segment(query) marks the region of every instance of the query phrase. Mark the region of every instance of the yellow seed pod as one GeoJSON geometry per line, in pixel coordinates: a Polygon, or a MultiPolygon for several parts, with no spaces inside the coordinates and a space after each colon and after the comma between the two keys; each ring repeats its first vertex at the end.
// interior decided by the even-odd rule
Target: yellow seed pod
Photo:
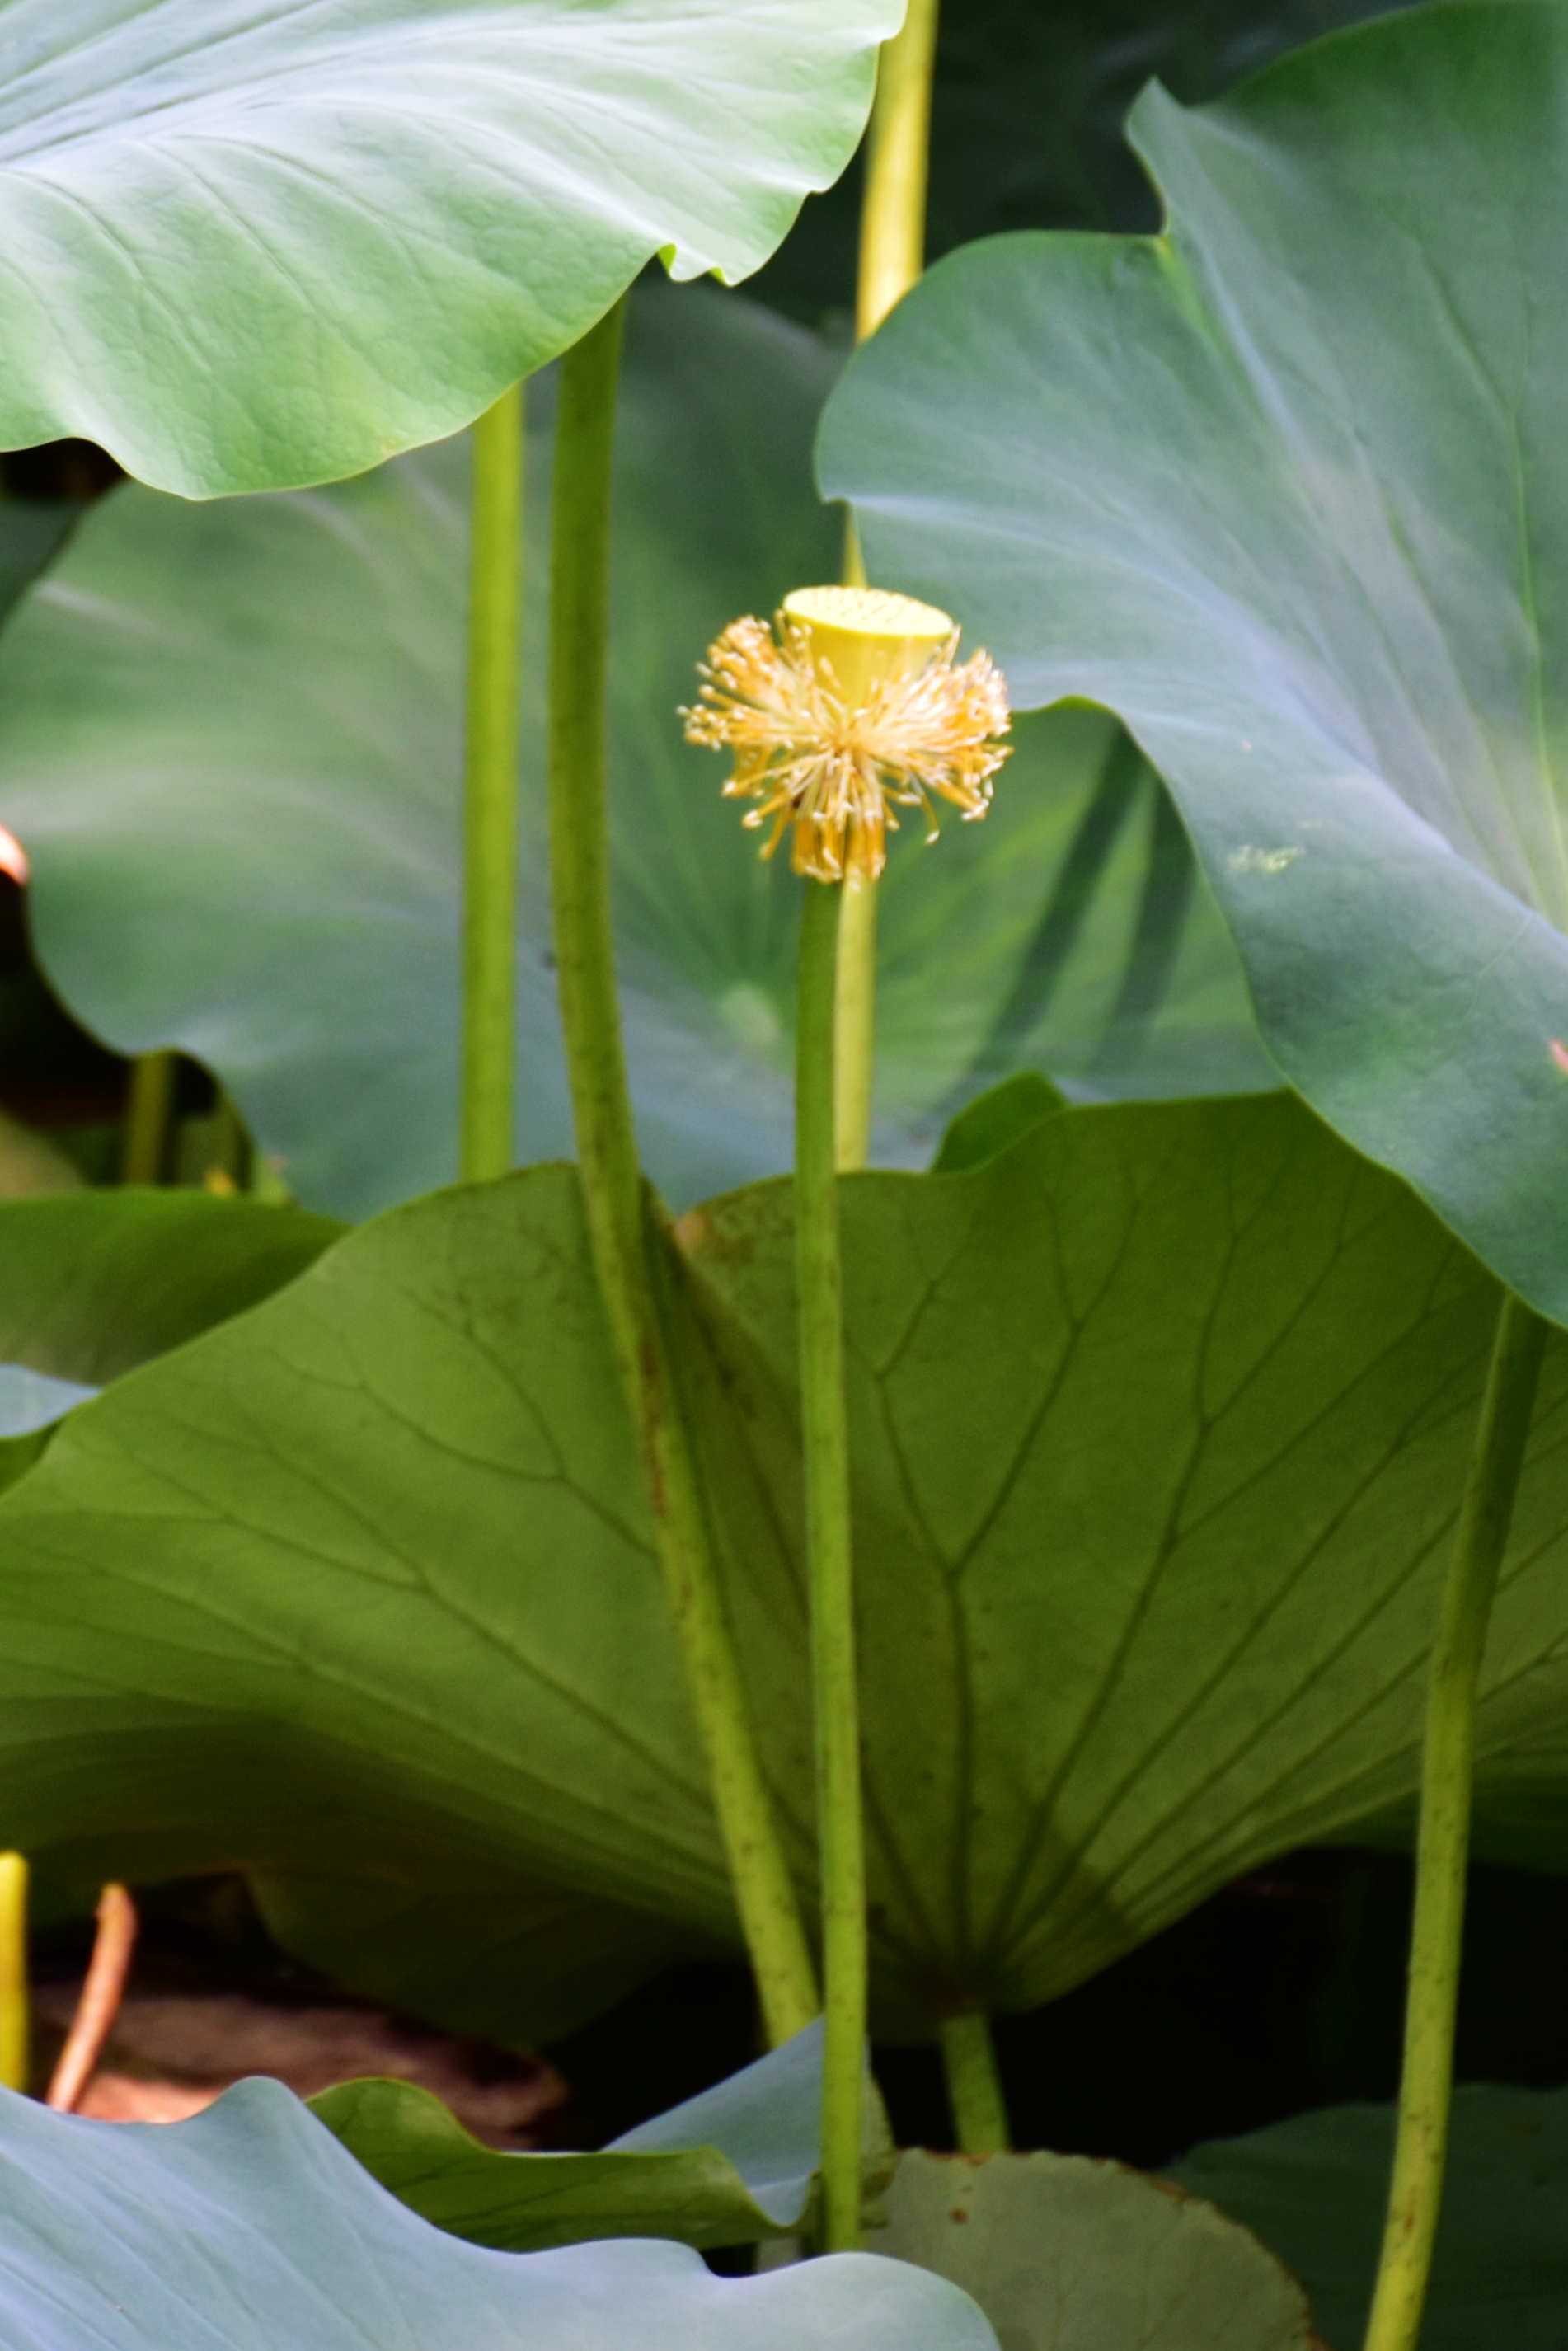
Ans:
{"type": "Polygon", "coordinates": [[[851,705],[864,704],[875,684],[916,675],[957,635],[952,619],[937,608],[892,591],[831,586],[794,590],[783,601],[783,617],[803,625],[816,666],[829,670],[851,705]]]}

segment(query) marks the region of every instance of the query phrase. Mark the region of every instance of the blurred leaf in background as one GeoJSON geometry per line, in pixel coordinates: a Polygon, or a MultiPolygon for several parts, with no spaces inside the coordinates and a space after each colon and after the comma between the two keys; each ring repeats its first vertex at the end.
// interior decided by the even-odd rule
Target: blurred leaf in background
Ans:
{"type": "MultiPolygon", "coordinates": [[[[941,12],[932,123],[927,256],[933,260],[971,239],[1021,228],[1148,231],[1159,225],[1158,199],[1124,137],[1124,120],[1145,82],[1155,76],[1184,104],[1204,103],[1300,43],[1406,4],[1411,0],[950,0],[941,12]]],[[[808,201],[788,241],[750,283],[750,291],[806,322],[847,321],[852,316],[861,183],[858,162],[831,192],[808,201]]]]}
{"type": "MultiPolygon", "coordinates": [[[[176,1043],[220,1076],[267,1157],[308,1206],[358,1217],[455,1174],[461,834],[461,691],[468,458],[459,441],[328,489],[195,506],[129,484],[96,506],[0,645],[0,813],[32,857],[31,920],[40,958],[66,1000],[94,1032],[127,1053],[176,1043]]],[[[721,763],[683,740],[676,707],[695,693],[696,658],[737,611],[770,612],[792,585],[835,575],[840,526],[810,489],[810,438],[839,360],[824,342],[735,295],[646,286],[635,300],[619,428],[612,684],[612,815],[619,952],[630,1060],[646,1165],[676,1206],[789,1165],[796,883],[783,862],[764,866],[720,792],[721,763]]],[[[876,1152],[886,1161],[920,1165],[958,1102],[1025,1062],[1105,1096],[1270,1086],[1231,946],[1153,773],[1099,714],[1066,713],[1024,722],[989,820],[949,827],[936,856],[906,823],[883,898],[876,1152]]],[[[549,956],[542,737],[547,502],[532,500],[523,745],[517,1157],[526,1164],[572,1149],[549,956]]],[[[535,395],[532,478],[548,482],[552,386],[535,395]]]]}

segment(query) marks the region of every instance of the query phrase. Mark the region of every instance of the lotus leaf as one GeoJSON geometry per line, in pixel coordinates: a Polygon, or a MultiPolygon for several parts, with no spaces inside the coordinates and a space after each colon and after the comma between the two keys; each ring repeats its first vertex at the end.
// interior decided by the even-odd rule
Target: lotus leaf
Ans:
{"type": "MultiPolygon", "coordinates": [[[[1020,2009],[1067,1989],[1265,1856],[1406,1804],[1414,1783],[1426,1653],[1496,1313],[1497,1286],[1404,1186],[1350,1151],[1291,1097],[1063,1110],[961,1173],[853,1177],[843,1185],[876,1977],[883,2027],[919,2033],[956,1998],[1020,2009]]],[[[62,1886],[246,1864],[284,1944],[382,1998],[514,2043],[558,2032],[674,1953],[732,1944],[730,1900],[586,1256],[574,1172],[548,1166],[412,1204],[351,1234],[277,1296],[137,1371],[73,1414],[0,1507],[0,1838],[37,1855],[62,1886]]],[[[741,1654],[793,1864],[809,1883],[812,1850],[789,1184],[731,1194],[681,1220],[679,1354],[704,1433],[705,1473],[741,1654]]],[[[1552,1344],[1489,1655],[1479,1729],[1482,1824],[1492,1849],[1559,1865],[1563,1855],[1567,1342],[1552,1344]]]]}
{"type": "Polygon", "coordinates": [[[835,180],[858,141],[871,99],[877,42],[897,27],[901,0],[312,0],[259,11],[243,0],[5,0],[7,76],[0,105],[0,341],[6,351],[0,444],[12,448],[74,433],[100,444],[136,476],[192,497],[346,476],[465,424],[505,389],[577,340],[656,254],[679,276],[746,277],[783,237],[805,193],[835,180]]]}
{"type": "Polygon", "coordinates": [[[1046,2152],[956,2158],[913,2149],[903,2157],[887,2199],[889,2226],[870,2233],[874,2249],[919,2264],[963,2284],[991,2319],[1003,2351],[1314,2351],[1315,2339],[1302,2289],[1252,2235],[1198,2198],[1183,2196],[1120,2165],[1046,2152]]]}
{"type": "MultiPolygon", "coordinates": [[[[1568,2093],[1467,2085],[1455,2093],[1445,2197],[1421,2340],[1426,2351],[1557,2351],[1568,2314],[1568,2093]]],[[[1395,2126],[1392,2108],[1356,2105],[1309,2113],[1240,2138],[1202,2145],[1175,2167],[1171,2177],[1195,2193],[1210,2198],[1258,2233],[1308,2284],[1321,2329],[1333,2345],[1355,2345],[1364,2331],[1381,2235],[1395,2126]]]]}
{"type": "Polygon", "coordinates": [[[1460,2],[1390,16],[1299,51],[1217,105],[1186,112],[1154,86],[1134,110],[1131,134],[1169,206],[1159,237],[1016,235],[985,242],[939,264],[852,364],[826,416],[821,464],[827,493],[854,498],[875,576],[962,611],[1029,706],[1082,695],[1117,710],[1170,786],[1243,956],[1266,1043],[1285,1076],[1361,1150],[1402,1172],[1496,1272],[1549,1315],[1568,1314],[1568,886],[1561,757],[1568,692],[1568,483],[1558,411],[1568,336],[1558,292],[1568,181],[1562,168],[1568,16],[1534,0],[1502,8],[1460,2]]]}
{"type": "MultiPolygon", "coordinates": [[[[100,504],[0,647],[0,814],[33,856],[32,925],[43,964],[78,1018],[124,1051],[179,1044],[216,1071],[299,1198],[357,1217],[455,1174],[461,845],[461,690],[468,454],[454,443],[328,490],[199,507],[130,486],[100,504]]],[[[758,862],[719,792],[720,763],[682,741],[676,707],[695,690],[695,661],[726,622],[837,568],[840,527],[810,493],[810,441],[837,353],[736,296],[653,287],[634,302],[620,416],[612,706],[617,920],[629,1049],[646,1165],[676,1206],[789,1165],[796,884],[758,862]]],[[[1149,770],[1094,713],[1027,721],[990,821],[949,828],[936,857],[906,828],[882,908],[878,1156],[918,1165],[958,1100],[1027,1061],[1095,1093],[1179,1092],[1272,1085],[1226,932],[1149,770]]],[[[542,780],[542,612],[535,600],[526,632],[517,1156],[526,1163],[570,1148],[549,956],[542,780]]],[[[535,399],[531,478],[549,475],[550,398],[535,399]]],[[[545,579],[544,499],[536,498],[531,580],[545,579]]]]}
{"type": "Polygon", "coordinates": [[[526,2341],[539,2351],[624,2351],[630,2307],[642,2351],[791,2351],[803,2340],[867,2351],[993,2351],[994,2340],[976,2307],[952,2285],[867,2254],[838,2256],[754,2280],[719,2281],[684,2246],[607,2241],[519,2257],[464,2243],[429,2226],[380,2189],[301,2104],[277,2084],[253,2079],[192,2120],[167,2126],[92,2123],[0,2091],[0,2333],[12,2351],[58,2351],[61,2344],[112,2341],[125,2351],[471,2351],[475,2344],[526,2341]]]}

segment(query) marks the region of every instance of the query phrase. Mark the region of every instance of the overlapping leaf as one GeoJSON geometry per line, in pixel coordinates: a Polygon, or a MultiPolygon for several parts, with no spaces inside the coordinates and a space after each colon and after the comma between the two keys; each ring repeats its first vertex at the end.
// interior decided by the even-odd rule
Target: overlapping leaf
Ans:
{"type": "Polygon", "coordinates": [[[242,2083],[200,2116],[172,2126],[107,2125],[56,2114],[6,2091],[0,2095],[0,2332],[11,2351],[60,2351],[60,2346],[113,2341],[126,2350],[295,2351],[474,2351],[475,2345],[521,2341],[551,2351],[623,2351],[631,2322],[644,2351],[792,2351],[802,2340],[879,2351],[995,2351],[994,2337],[976,2307],[955,2287],[897,2262],[843,2254],[752,2280],[719,2281],[695,2252],[674,2244],[602,2242],[519,2257],[467,2244],[432,2228],[383,2192],[289,2093],[269,2081],[242,2083]]]}
{"type": "Polygon", "coordinates": [[[380,2079],[350,2081],[312,2098],[312,2110],[377,2179],[422,2217],[472,2241],[519,2252],[618,2236],[673,2238],[696,2247],[740,2244],[791,2232],[807,2215],[815,2184],[821,2131],[821,2027],[818,2023],[724,2083],[629,2133],[602,2152],[580,2154],[504,2153],[479,2145],[438,2099],[408,2083],[380,2079]]]}
{"type": "Polygon", "coordinates": [[[230,0],[5,0],[6,79],[0,99],[0,236],[8,262],[0,295],[0,444],[15,448],[74,432],[100,444],[139,477],[195,497],[335,478],[460,428],[504,389],[577,340],[655,254],[679,276],[745,277],[779,244],[805,193],[835,180],[857,141],[871,99],[876,43],[897,28],[901,0],[603,0],[590,9],[561,0],[306,0],[264,11],[230,0]]]}
{"type": "MultiPolygon", "coordinates": [[[[1425,2351],[1557,2351],[1568,2323],[1568,2094],[1471,2085],[1455,2095],[1446,2189],[1421,2341],[1425,2351]]],[[[1240,2138],[1201,2145],[1174,2168],[1171,2177],[1196,2194],[1210,2198],[1258,2233],[1308,2284],[1321,2332],[1333,2346],[1357,2344],[1364,2328],[1381,2237],[1395,2129],[1392,2108],[1357,2105],[1310,2113],[1240,2138]]]]}
{"type": "Polygon", "coordinates": [[[1119,710],[1173,789],[1245,959],[1267,1042],[1284,1071],[1356,1145],[1404,1172],[1500,1274],[1551,1313],[1568,1313],[1568,1082],[1556,1054],[1568,1034],[1568,891],[1561,758],[1568,681],[1564,462],[1558,395],[1568,350],[1558,289],[1568,187],[1562,124],[1568,87],[1568,21],[1555,5],[1416,9],[1304,49],[1219,105],[1186,114],[1155,88],[1134,112],[1134,137],[1170,205],[1170,231],[1159,240],[1022,236],[988,242],[940,264],[854,363],[829,413],[822,449],[825,488],[856,499],[878,574],[962,610],[1030,705],[1082,694],[1119,710]]]}
{"type": "MultiPolygon", "coordinates": [[[[0,813],[34,856],[34,935],[56,986],[88,1026],[128,1051],[178,1043],[216,1070],[299,1197],[353,1217],[441,1183],[455,1172],[462,656],[468,459],[455,444],[329,490],[197,508],[132,486],[102,504],[0,651],[0,813]]],[[[618,931],[632,1073],[646,1165],[678,1205],[789,1164],[790,1031],[798,884],[758,861],[720,794],[721,763],[682,742],[675,707],[694,692],[695,660],[723,624],[838,568],[840,528],[810,488],[810,437],[837,360],[822,344],[733,297],[649,287],[634,306],[620,421],[612,714],[618,931]]],[[[1101,1094],[1270,1085],[1230,944],[1148,768],[1092,713],[1028,722],[988,823],[950,828],[935,854],[906,831],[883,898],[877,1152],[918,1163],[964,1092],[1028,1061],[1101,1094]]],[[[542,787],[544,496],[536,496],[525,718],[517,1156],[527,1162],[571,1147],[549,960],[542,787]]],[[[529,478],[549,481],[549,398],[536,399],[529,478]]]]}
{"type": "Polygon", "coordinates": [[[1007,2351],[1314,2351],[1316,2341],[1302,2289],[1255,2237],[1197,2197],[1183,2197],[1117,2164],[1046,2152],[955,2158],[913,2150],[904,2154],[887,2198],[888,2227],[871,2232],[873,2248],[927,2268],[965,2286],[990,2318],[1007,2351]]]}
{"type": "Polygon", "coordinates": [[[0,1201],[0,1362],[23,1365],[55,1379],[99,1385],[253,1305],[300,1274],[345,1228],[323,1217],[242,1199],[222,1199],[197,1190],[131,1188],[0,1201]]]}
{"type": "MultiPolygon", "coordinates": [[[[963,1174],[852,1179],[844,1201],[877,1993],[883,2024],[916,2032],[956,1997],[1020,2008],[1067,1988],[1264,1855],[1405,1803],[1414,1784],[1423,1667],[1496,1309],[1496,1287],[1410,1194],[1282,1098],[1065,1111],[963,1174]]],[[[37,1854],[55,1885],[246,1864],[283,1941],[367,1991],[506,2040],[559,2031],[677,1949],[723,1949],[735,1935],[726,1880],[593,1293],[571,1170],[545,1168],[399,1209],[348,1238],[276,1298],[128,1377],[68,1418],[42,1462],[0,1502],[0,1837],[37,1854]]],[[[793,1862],[807,1883],[813,1849],[788,1184],[737,1193],[683,1219],[689,1315],[681,1337],[744,1666],[793,1862]]],[[[1564,1856],[1568,1356],[1552,1347],[1489,1658],[1480,1733],[1483,1818],[1504,1849],[1552,1864],[1564,1856]]]]}

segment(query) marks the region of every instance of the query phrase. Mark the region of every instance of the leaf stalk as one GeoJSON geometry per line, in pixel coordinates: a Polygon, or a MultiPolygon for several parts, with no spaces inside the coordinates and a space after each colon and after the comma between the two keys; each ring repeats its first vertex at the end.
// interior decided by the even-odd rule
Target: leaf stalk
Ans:
{"type": "Polygon", "coordinates": [[[178,1056],[170,1049],[137,1055],[131,1064],[121,1136],[120,1179],[123,1185],[160,1185],[163,1180],[175,1100],[178,1056]]]}
{"type": "Polygon", "coordinates": [[[1452,2092],[1452,2068],[1471,1811],[1478,1684],[1490,1614],[1521,1470],[1546,1335],[1546,1324],[1512,1292],[1504,1292],[1479,1426],[1431,1655],[1423,1750],[1414,1913],[1397,2131],[1385,2228],[1364,2351],[1416,2351],[1442,2198],[1452,2092]]]}
{"type": "MultiPolygon", "coordinates": [[[[939,0],[911,0],[903,27],[881,50],[875,99],[868,133],[858,261],[856,340],[866,339],[920,276],[924,268],[929,162],[929,131],[939,0]]],[[[874,1047],[878,883],[866,881],[852,891],[841,913],[837,993],[836,1158],[840,1169],[852,1172],[866,1165],[870,1147],[874,1047]]],[[[852,517],[846,528],[844,581],[849,586],[865,586],[866,572],[852,517]]]]}
{"type": "Polygon", "coordinates": [[[504,393],[474,426],[465,748],[465,855],[459,1166],[465,1181],[486,1181],[507,1173],[513,1165],[517,826],[517,732],[525,437],[523,386],[518,383],[504,393]]]}
{"type": "Polygon", "coordinates": [[[623,298],[566,356],[561,368],[553,482],[548,732],[548,798],[557,977],[588,1230],[612,1354],[635,1434],[652,1514],[655,1546],[706,1760],[719,1828],[769,2040],[779,2044],[820,2013],[814,1969],[754,1737],[715,1563],[706,1517],[653,1280],[650,1236],[626,1074],[614,971],[609,868],[606,693],[610,598],[611,478],[617,383],[625,308],[623,298]]]}
{"type": "Polygon", "coordinates": [[[989,2020],[983,2010],[971,2010],[944,2017],[939,2027],[939,2041],[957,2147],[964,2155],[977,2155],[1009,2151],[1012,2142],[989,2020]]]}

